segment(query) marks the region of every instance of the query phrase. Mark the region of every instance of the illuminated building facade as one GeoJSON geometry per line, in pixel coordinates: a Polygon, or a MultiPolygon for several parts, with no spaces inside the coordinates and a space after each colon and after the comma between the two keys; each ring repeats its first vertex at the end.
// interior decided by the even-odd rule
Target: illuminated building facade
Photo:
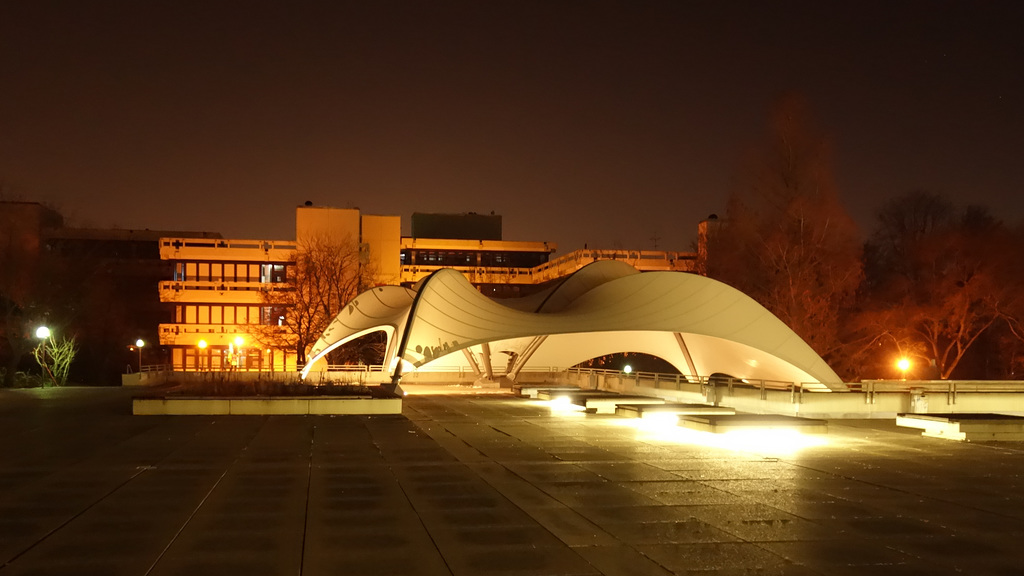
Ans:
{"type": "Polygon", "coordinates": [[[357,210],[306,206],[296,208],[296,240],[202,240],[178,238],[160,238],[160,258],[173,263],[173,278],[160,283],[160,301],[173,304],[173,322],[159,325],[160,343],[171,350],[171,367],[177,371],[280,371],[296,369],[296,351],[287,345],[289,328],[283,325],[280,307],[272,305],[274,292],[289,290],[288,280],[295,275],[296,256],[303,247],[321,241],[340,246],[350,242],[359,252],[361,265],[371,266],[382,283],[394,282],[399,274],[400,217],[363,215],[357,210]]]}

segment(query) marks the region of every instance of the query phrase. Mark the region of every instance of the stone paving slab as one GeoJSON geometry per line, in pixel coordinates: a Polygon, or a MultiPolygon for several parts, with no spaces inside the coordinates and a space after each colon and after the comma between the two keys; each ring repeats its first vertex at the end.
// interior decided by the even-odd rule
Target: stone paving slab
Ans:
{"type": "Polygon", "coordinates": [[[898,430],[891,422],[831,421],[827,444],[792,452],[721,448],[654,436],[613,416],[558,413],[539,402],[499,394],[407,397],[402,416],[131,416],[131,390],[73,389],[0,392],[0,575],[354,574],[361,575],[635,575],[706,574],[813,575],[1018,574],[1024,564],[1024,444],[955,444],[898,430]]]}

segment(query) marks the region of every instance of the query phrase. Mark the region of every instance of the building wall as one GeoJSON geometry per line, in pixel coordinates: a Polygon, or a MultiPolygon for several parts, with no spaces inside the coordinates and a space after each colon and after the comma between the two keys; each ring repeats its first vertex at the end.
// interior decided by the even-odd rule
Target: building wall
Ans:
{"type": "Polygon", "coordinates": [[[386,216],[362,215],[361,243],[368,248],[369,265],[375,270],[379,284],[398,284],[401,273],[401,249],[402,245],[401,230],[401,218],[397,216],[386,216]]]}
{"type": "Polygon", "coordinates": [[[411,233],[414,238],[453,239],[466,240],[502,240],[502,216],[493,214],[485,215],[470,212],[462,214],[455,214],[413,213],[411,220],[411,233]]]}
{"type": "Polygon", "coordinates": [[[344,209],[325,207],[301,206],[296,209],[296,240],[300,245],[312,241],[326,241],[331,243],[340,244],[346,242],[358,242],[360,235],[360,213],[358,209],[344,209]]]}

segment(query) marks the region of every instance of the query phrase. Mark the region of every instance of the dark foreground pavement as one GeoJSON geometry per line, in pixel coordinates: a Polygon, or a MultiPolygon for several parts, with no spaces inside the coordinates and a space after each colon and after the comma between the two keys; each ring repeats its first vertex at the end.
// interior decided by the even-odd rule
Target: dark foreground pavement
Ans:
{"type": "Polygon", "coordinates": [[[1020,444],[981,445],[926,439],[879,422],[832,422],[828,444],[785,456],[713,448],[650,436],[610,416],[557,415],[538,403],[501,396],[408,396],[404,416],[131,417],[130,391],[117,389],[66,389],[40,391],[0,391],[0,576],[57,574],[94,575],[396,575],[741,574],[844,575],[1023,574],[1024,562],[1024,450],[1020,444]]]}

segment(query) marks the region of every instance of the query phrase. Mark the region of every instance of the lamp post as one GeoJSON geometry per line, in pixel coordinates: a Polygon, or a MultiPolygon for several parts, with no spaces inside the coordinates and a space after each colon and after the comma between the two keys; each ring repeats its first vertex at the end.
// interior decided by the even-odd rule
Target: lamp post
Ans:
{"type": "Polygon", "coordinates": [[[202,339],[198,341],[197,345],[199,349],[198,362],[198,367],[199,371],[203,371],[203,357],[205,354],[205,350],[207,346],[207,342],[202,339]]]}
{"type": "Polygon", "coordinates": [[[142,373],[141,372],[142,362],[142,349],[145,343],[141,338],[137,339],[135,343],[138,350],[139,359],[138,362],[138,372],[142,373]]]}
{"type": "Polygon", "coordinates": [[[244,338],[239,335],[234,338],[234,342],[235,356],[233,363],[235,370],[241,370],[241,360],[243,355],[242,350],[244,342],[244,338]]]}
{"type": "Polygon", "coordinates": [[[41,352],[42,356],[42,367],[45,372],[49,373],[46,361],[46,342],[50,335],[50,331],[48,327],[44,326],[39,326],[35,332],[35,336],[40,339],[41,352]]]}

